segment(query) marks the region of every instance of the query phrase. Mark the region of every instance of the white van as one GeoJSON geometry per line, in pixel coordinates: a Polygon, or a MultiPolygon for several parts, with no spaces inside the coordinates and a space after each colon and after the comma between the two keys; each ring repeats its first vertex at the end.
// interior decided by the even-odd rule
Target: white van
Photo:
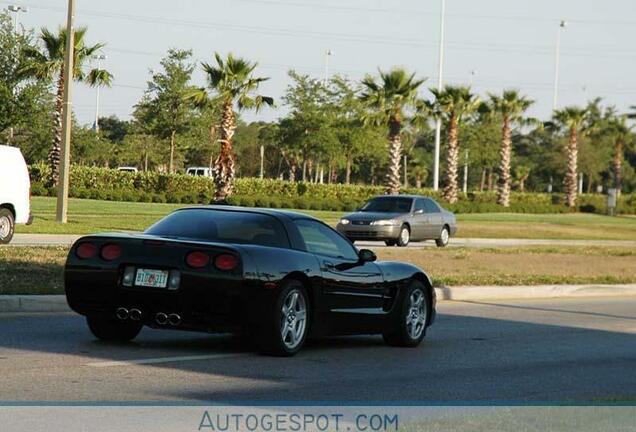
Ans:
{"type": "Polygon", "coordinates": [[[195,176],[211,177],[214,175],[213,174],[209,167],[188,167],[185,174],[195,176]]]}
{"type": "Polygon", "coordinates": [[[19,149],[15,147],[0,145],[0,244],[5,244],[10,242],[13,236],[15,224],[30,224],[32,220],[30,212],[30,179],[26,163],[19,149]]]}

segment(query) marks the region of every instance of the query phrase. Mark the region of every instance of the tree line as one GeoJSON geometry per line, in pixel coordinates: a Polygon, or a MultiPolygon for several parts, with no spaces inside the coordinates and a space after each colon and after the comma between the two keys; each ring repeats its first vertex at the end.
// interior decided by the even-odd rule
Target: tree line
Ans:
{"type": "MultiPolygon", "coordinates": [[[[470,190],[496,190],[498,204],[509,206],[511,189],[565,192],[568,205],[573,207],[583,179],[583,191],[592,192],[598,187],[636,190],[634,134],[629,119],[633,117],[595,99],[583,107],[566,107],[553,113],[551,119],[532,119],[525,114],[534,102],[513,88],[480,96],[464,85],[448,85],[440,91],[430,88],[431,99],[422,98],[427,80],[401,68],[382,71],[356,82],[339,75],[323,80],[289,70],[290,83],[279,101],[259,93],[259,86],[269,78],[258,75],[258,63],[229,54],[225,56],[215,53],[211,61],[195,64],[190,50],[169,49],[158,70],[151,70],[145,93],[134,107],[130,121],[111,117],[99,118],[99,129],[74,123],[71,159],[76,164],[106,166],[134,165],[140,169],[176,172],[190,166],[211,166],[219,202],[231,195],[235,176],[260,176],[261,154],[263,150],[263,176],[306,182],[385,184],[387,193],[398,193],[405,184],[420,187],[430,182],[433,162],[434,123],[439,117],[443,125],[443,197],[450,203],[456,202],[464,180],[470,190]],[[276,121],[247,123],[240,118],[243,111],[257,111],[270,106],[284,107],[285,114],[276,121]],[[191,77],[197,68],[205,74],[206,86],[198,87],[191,77]]],[[[61,138],[62,89],[66,78],[94,86],[109,86],[116,79],[107,70],[94,67],[94,57],[105,45],[88,43],[86,28],[78,29],[75,41],[75,70],[70,73],[63,69],[65,30],[15,31],[7,14],[0,15],[0,134],[10,144],[20,146],[30,163],[47,160],[51,167],[49,186],[56,186],[61,138]]]]}

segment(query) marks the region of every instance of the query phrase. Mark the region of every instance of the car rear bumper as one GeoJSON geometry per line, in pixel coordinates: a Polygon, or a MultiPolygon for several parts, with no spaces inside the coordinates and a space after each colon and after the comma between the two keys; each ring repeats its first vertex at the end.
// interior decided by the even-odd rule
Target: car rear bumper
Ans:
{"type": "Polygon", "coordinates": [[[337,229],[340,233],[352,240],[394,240],[398,238],[400,233],[400,225],[385,226],[363,225],[346,224],[348,225],[337,224],[337,229]]]}

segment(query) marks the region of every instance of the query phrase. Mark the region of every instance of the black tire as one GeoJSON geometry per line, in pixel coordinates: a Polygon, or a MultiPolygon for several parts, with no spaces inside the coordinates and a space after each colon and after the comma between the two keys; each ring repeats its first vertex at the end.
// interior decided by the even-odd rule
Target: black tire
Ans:
{"type": "Polygon", "coordinates": [[[421,281],[413,280],[406,290],[401,302],[397,309],[395,319],[391,321],[392,328],[388,329],[383,333],[383,337],[386,343],[391,346],[406,347],[417,347],[425,337],[428,323],[432,312],[428,290],[421,281]],[[414,337],[412,335],[407,324],[407,317],[412,313],[411,304],[411,298],[415,293],[419,293],[422,297],[422,301],[424,316],[420,315],[420,319],[423,320],[422,327],[420,333],[414,337]]]}
{"type": "Polygon", "coordinates": [[[86,318],[88,326],[93,335],[99,339],[107,341],[127,342],[133,340],[140,332],[143,326],[142,323],[130,321],[119,321],[113,318],[113,319],[95,316],[87,316],[86,318]]]}
{"type": "Polygon", "coordinates": [[[397,243],[396,240],[385,240],[385,242],[386,246],[391,247],[396,246],[397,243]]]}
{"type": "Polygon", "coordinates": [[[0,244],[8,244],[12,239],[14,234],[15,226],[15,222],[13,213],[8,209],[4,208],[0,208],[0,244]]]}
{"type": "Polygon", "coordinates": [[[444,226],[441,231],[440,236],[439,238],[435,240],[437,247],[445,247],[449,244],[450,236],[450,232],[447,226],[444,226]]]}
{"type": "MultiPolygon", "coordinates": [[[[309,299],[305,288],[302,283],[296,280],[288,280],[284,284],[275,300],[267,312],[263,324],[256,333],[256,342],[260,353],[267,355],[278,356],[282,357],[295,355],[303,346],[308,334],[311,317],[311,311],[309,299]],[[288,301],[294,293],[299,295],[297,302],[303,301],[305,313],[305,321],[301,331],[300,324],[296,318],[290,318],[290,314],[284,315],[283,309],[284,305],[289,305],[288,301]],[[297,329],[300,333],[294,338],[295,342],[291,339],[288,341],[289,331],[298,325],[297,329]],[[290,319],[293,327],[284,335],[284,320],[290,319]],[[290,346],[293,342],[294,346],[290,346]]],[[[294,311],[291,315],[295,317],[298,311],[294,311]]]]}
{"type": "Polygon", "coordinates": [[[400,233],[396,241],[397,246],[401,247],[405,247],[409,244],[410,240],[410,230],[408,226],[407,225],[403,225],[400,229],[400,233]],[[407,234],[404,234],[405,230],[407,234]]]}

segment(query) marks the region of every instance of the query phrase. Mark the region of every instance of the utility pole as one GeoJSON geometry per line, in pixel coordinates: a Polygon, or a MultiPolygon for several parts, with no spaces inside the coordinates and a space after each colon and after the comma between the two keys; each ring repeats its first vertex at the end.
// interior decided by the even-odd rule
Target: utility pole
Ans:
{"type": "Polygon", "coordinates": [[[260,171],[259,178],[262,179],[264,178],[264,154],[265,150],[264,145],[261,145],[260,148],[260,171]]]}
{"type": "Polygon", "coordinates": [[[568,24],[565,20],[561,20],[559,26],[557,34],[557,39],[555,57],[555,64],[554,83],[553,106],[553,110],[556,110],[558,106],[558,93],[559,75],[560,53],[561,39],[562,33],[568,24]]]}
{"type": "MultiPolygon", "coordinates": [[[[98,84],[96,87],[96,106],[95,110],[94,129],[96,134],[99,133],[99,111],[100,91],[100,87],[98,84]]],[[[107,56],[103,54],[100,54],[93,57],[98,61],[98,65],[97,70],[101,70],[101,61],[107,59],[107,56]]]]}
{"type": "Polygon", "coordinates": [[[68,0],[67,28],[64,67],[64,71],[66,71],[66,78],[64,82],[63,116],[62,131],[63,138],[62,147],[62,153],[60,171],[60,181],[58,187],[56,219],[58,223],[67,223],[68,199],[69,178],[70,170],[70,152],[72,121],[72,93],[74,62],[74,28],[75,0],[68,0]]]}
{"type": "Polygon", "coordinates": [[[466,148],[465,155],[465,159],[463,181],[463,191],[466,195],[467,191],[468,179],[468,151],[466,148]]]}
{"type": "MultiPolygon", "coordinates": [[[[441,0],[440,32],[439,43],[439,54],[438,77],[438,91],[442,92],[443,84],[443,70],[444,48],[444,33],[445,11],[445,0],[441,0]]],[[[434,170],[433,189],[437,191],[439,188],[440,157],[441,130],[442,124],[441,117],[438,117],[436,124],[434,157],[434,170]]]]}
{"type": "Polygon", "coordinates": [[[329,77],[329,62],[330,58],[333,54],[333,53],[330,48],[325,51],[325,68],[324,83],[325,87],[328,83],[329,77]]]}

